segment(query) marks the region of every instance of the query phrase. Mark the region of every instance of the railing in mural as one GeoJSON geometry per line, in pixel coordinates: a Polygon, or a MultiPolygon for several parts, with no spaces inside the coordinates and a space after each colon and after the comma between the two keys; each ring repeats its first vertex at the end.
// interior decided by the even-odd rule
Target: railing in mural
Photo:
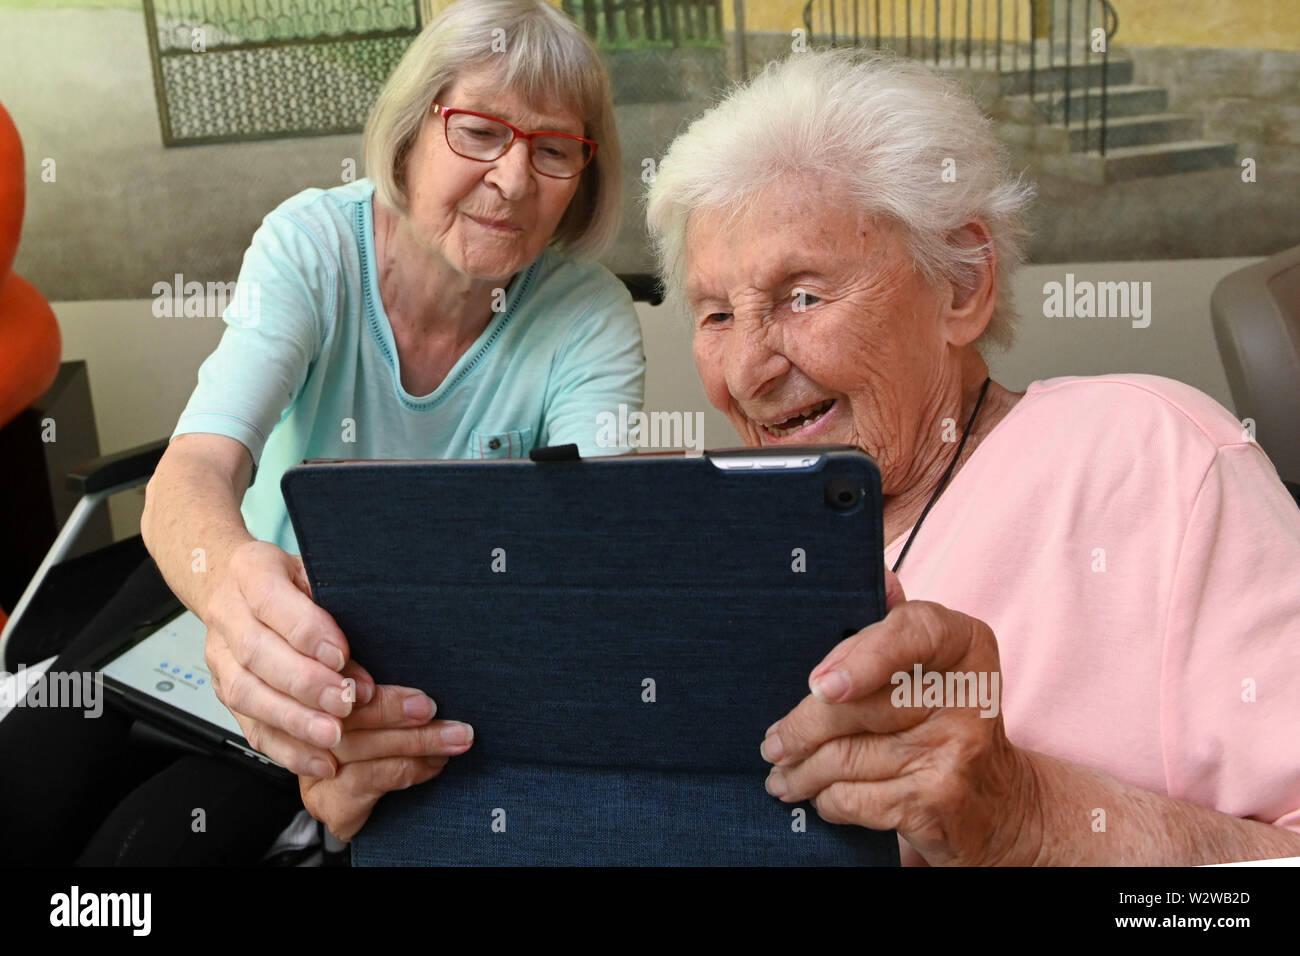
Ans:
{"type": "MultiPolygon", "coordinates": [[[[356,132],[362,128],[376,94],[423,23],[420,0],[377,0],[360,5],[346,0],[143,0],[162,139],[166,146],[189,145],[356,132]]],[[[681,46],[719,46],[723,39],[722,0],[561,0],[561,6],[603,49],[647,47],[668,52],[681,46]]]]}
{"type": "Polygon", "coordinates": [[[421,26],[418,0],[391,0],[357,5],[344,0],[143,0],[163,143],[170,146],[356,132],[361,129],[379,89],[421,26]]]}
{"type": "Polygon", "coordinates": [[[1061,98],[1053,102],[1046,114],[1051,120],[1059,113],[1067,129],[1080,117],[1072,116],[1073,93],[1082,81],[1082,125],[1085,145],[1097,141],[1099,154],[1105,156],[1110,42],[1119,28],[1118,12],[1108,0],[968,0],[809,0],[802,14],[810,43],[833,46],[863,46],[892,50],[899,55],[933,61],[935,66],[986,70],[991,68],[1004,77],[1003,88],[1005,92],[1027,92],[1034,101],[1042,90],[1061,91],[1061,98]],[[1089,137],[1093,83],[1100,83],[1098,136],[1089,137]],[[1027,70],[1021,71],[1021,57],[1027,60],[1027,70]]]}
{"type": "Polygon", "coordinates": [[[722,0],[561,0],[561,7],[601,46],[662,44],[677,47],[686,42],[721,43],[723,37],[722,0]]]}

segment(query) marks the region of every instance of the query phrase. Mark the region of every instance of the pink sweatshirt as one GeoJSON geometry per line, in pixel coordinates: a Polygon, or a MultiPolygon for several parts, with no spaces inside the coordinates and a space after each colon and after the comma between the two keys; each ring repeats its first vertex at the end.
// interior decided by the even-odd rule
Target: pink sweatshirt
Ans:
{"type": "MultiPolygon", "coordinates": [[[[1002,711],[1009,740],[1019,746],[1105,771],[1123,782],[1222,812],[1300,830],[1300,513],[1271,463],[1229,411],[1189,385],[1148,375],[1110,375],[1036,381],[957,473],[926,519],[898,575],[909,598],[934,601],[986,621],[997,636],[1002,666],[1002,711]]],[[[907,534],[886,545],[886,567],[892,567],[907,534]]]]}

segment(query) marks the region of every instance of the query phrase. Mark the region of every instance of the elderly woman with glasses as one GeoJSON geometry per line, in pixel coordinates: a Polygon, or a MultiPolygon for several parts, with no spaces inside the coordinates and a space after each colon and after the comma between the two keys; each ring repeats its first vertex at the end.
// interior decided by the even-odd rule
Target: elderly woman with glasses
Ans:
{"type": "Polygon", "coordinates": [[[603,411],[642,403],[644,355],[631,296],[616,278],[593,260],[617,231],[621,163],[609,79],[593,45],[571,20],[549,4],[527,0],[466,0],[447,9],[416,38],[377,99],[364,133],[367,178],[328,190],[309,189],[287,200],[263,220],[246,255],[223,340],[200,370],[198,384],[149,487],[141,531],[170,588],[207,624],[207,658],[217,693],[256,748],[299,775],[305,806],[345,841],[359,828],[382,793],[429,779],[472,744],[472,727],[431,719],[436,705],[414,688],[378,687],[349,653],[347,640],[327,613],[312,603],[278,482],[286,468],[306,458],[524,458],[533,446],[577,443],[582,454],[598,454],[597,421],[603,411]],[[195,548],[203,548],[205,574],[194,574],[195,548]]]}
{"type": "Polygon", "coordinates": [[[965,94],[918,64],[832,52],[797,55],[773,66],[693,123],[662,159],[647,204],[669,302],[691,319],[695,360],[707,395],[752,446],[849,443],[874,456],[882,474],[889,614],[835,648],[810,674],[810,694],[769,728],[760,750],[773,766],[765,785],[775,799],[811,802],[825,820],[899,832],[904,862],[940,864],[1194,864],[1300,855],[1300,763],[1293,729],[1300,725],[1300,514],[1262,450],[1224,408],[1189,386],[1145,374],[1049,379],[1017,393],[990,380],[983,351],[1011,340],[1010,276],[1019,259],[1028,188],[1007,174],[988,122],[965,94]]]}

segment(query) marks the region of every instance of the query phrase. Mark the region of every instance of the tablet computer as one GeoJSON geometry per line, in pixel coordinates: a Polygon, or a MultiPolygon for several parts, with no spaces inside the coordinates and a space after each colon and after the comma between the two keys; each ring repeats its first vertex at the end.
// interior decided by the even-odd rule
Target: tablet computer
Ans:
{"type": "Polygon", "coordinates": [[[84,669],[99,673],[108,700],[137,718],[144,729],[144,735],[182,749],[234,759],[282,787],[297,789],[297,777],[249,745],[236,719],[216,696],[205,660],[206,625],[175,598],[172,604],[161,611],[159,618],[131,630],[100,648],[85,662],[84,669]]]}
{"type": "Polygon", "coordinates": [[[885,612],[880,478],[873,460],[854,448],[757,449],[568,460],[424,461],[311,461],[287,470],[281,483],[315,600],[340,624],[356,660],[379,682],[420,687],[437,702],[439,717],[468,721],[475,729],[475,745],[425,785],[385,795],[352,845],[353,864],[700,864],[898,864],[895,834],[826,824],[810,804],[786,805],[763,789],[768,767],[758,751],[766,729],[806,697],[809,672],[840,640],[881,618],[885,612]]]}

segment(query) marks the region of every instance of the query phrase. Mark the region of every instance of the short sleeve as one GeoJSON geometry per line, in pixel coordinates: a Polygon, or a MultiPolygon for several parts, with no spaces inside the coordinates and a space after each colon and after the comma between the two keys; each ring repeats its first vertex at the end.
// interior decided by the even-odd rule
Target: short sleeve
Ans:
{"type": "Polygon", "coordinates": [[[574,323],[557,354],[548,386],[542,436],[539,445],[577,444],[583,457],[618,454],[621,449],[604,447],[597,443],[602,413],[619,414],[619,405],[626,405],[629,412],[641,410],[644,400],[644,380],[645,360],[640,323],[627,288],[612,278],[588,311],[574,323]]]}
{"type": "Polygon", "coordinates": [[[257,465],[269,434],[298,395],[322,347],[326,317],[333,314],[338,296],[338,270],[335,258],[328,255],[322,241],[289,213],[277,211],[266,217],[247,249],[233,296],[222,317],[226,327],[218,346],[199,368],[198,383],[178,421],[172,436],[197,432],[225,435],[244,443],[257,465]]]}
{"type": "Polygon", "coordinates": [[[1300,830],[1300,512],[1258,445],[1243,443],[1220,447],[1205,475],[1191,510],[1176,570],[1165,637],[1160,694],[1163,749],[1170,796],[1227,813],[1300,830]]]}

